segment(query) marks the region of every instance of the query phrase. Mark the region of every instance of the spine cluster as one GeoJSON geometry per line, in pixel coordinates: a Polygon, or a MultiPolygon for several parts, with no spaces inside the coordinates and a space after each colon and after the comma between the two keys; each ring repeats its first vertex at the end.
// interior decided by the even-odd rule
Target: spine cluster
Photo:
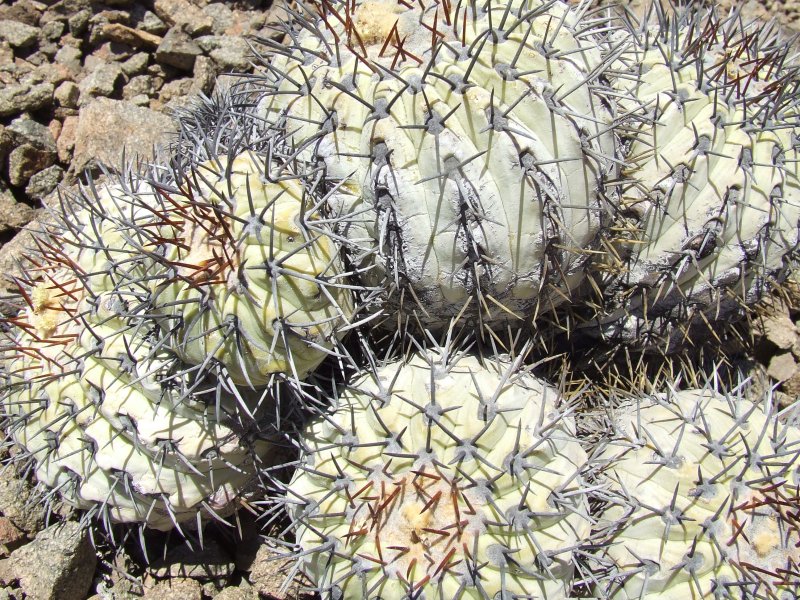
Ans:
{"type": "Polygon", "coordinates": [[[258,40],[262,72],[179,117],[180,134],[168,159],[63,200],[21,260],[17,315],[9,318],[1,406],[7,431],[45,490],[111,523],[131,521],[163,530],[206,517],[224,519],[253,489],[269,490],[265,510],[310,588],[328,598],[549,598],[790,598],[799,593],[800,436],[796,404],[778,409],[769,396],[718,385],[686,390],[678,378],[668,393],[639,396],[634,389],[572,395],[542,379],[538,352],[566,339],[599,365],[597,339],[650,363],[646,351],[677,352],[724,331],[795,267],[800,223],[798,72],[791,52],[774,30],[694,7],[668,16],[655,4],[642,22],[582,3],[572,7],[555,0],[326,0],[292,3],[275,39],[258,40]],[[588,428],[588,407],[604,414],[588,428]]]}

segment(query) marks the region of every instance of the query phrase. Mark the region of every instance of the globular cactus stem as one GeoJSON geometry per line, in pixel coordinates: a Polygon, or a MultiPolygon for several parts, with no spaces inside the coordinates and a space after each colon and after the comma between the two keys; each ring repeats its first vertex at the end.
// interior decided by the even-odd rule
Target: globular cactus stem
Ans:
{"type": "Polygon", "coordinates": [[[301,438],[305,452],[284,499],[296,533],[300,567],[323,595],[338,598],[508,598],[518,596],[565,598],[570,587],[576,550],[590,531],[590,520],[580,471],[587,459],[576,437],[570,412],[559,405],[558,392],[518,368],[520,363],[500,360],[481,363],[478,359],[439,348],[415,355],[407,361],[388,364],[353,381],[340,396],[335,410],[312,421],[301,438]]]}

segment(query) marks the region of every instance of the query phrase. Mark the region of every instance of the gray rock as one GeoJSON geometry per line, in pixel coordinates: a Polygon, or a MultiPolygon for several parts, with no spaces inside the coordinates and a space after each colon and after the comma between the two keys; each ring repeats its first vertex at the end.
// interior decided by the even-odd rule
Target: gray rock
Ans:
{"type": "Polygon", "coordinates": [[[241,37],[227,36],[204,36],[198,39],[198,43],[201,47],[212,59],[220,70],[229,71],[240,72],[249,68],[252,53],[245,39],[241,37]]]}
{"type": "Polygon", "coordinates": [[[13,63],[14,59],[14,55],[13,50],[8,42],[0,40],[0,65],[8,65],[13,63]]]}
{"type": "MultiPolygon", "coordinates": [[[[260,594],[267,596],[277,596],[281,594],[281,590],[287,578],[293,569],[293,560],[280,558],[277,550],[269,545],[263,544],[258,551],[252,565],[249,578],[253,585],[260,594]]],[[[299,597],[299,585],[294,581],[288,592],[287,597],[299,597]]]]}
{"type": "Polygon", "coordinates": [[[143,73],[146,70],[149,63],[149,54],[145,52],[140,52],[130,57],[130,58],[121,64],[122,69],[124,74],[129,77],[143,73]]]}
{"type": "Polygon", "coordinates": [[[54,136],[47,126],[32,119],[24,117],[15,119],[7,126],[6,130],[16,144],[28,143],[44,151],[51,152],[56,152],[56,148],[54,136]]]}
{"type": "Polygon", "coordinates": [[[157,91],[154,85],[153,78],[148,75],[139,75],[132,77],[123,89],[123,99],[129,99],[137,96],[144,95],[148,97],[155,95],[157,91]]]}
{"type": "Polygon", "coordinates": [[[156,35],[162,35],[166,33],[169,28],[156,14],[150,11],[146,11],[138,25],[137,28],[148,33],[156,35]]]}
{"type": "Polygon", "coordinates": [[[136,106],[143,107],[149,107],[151,103],[151,97],[147,95],[143,94],[138,94],[126,99],[136,106]]]}
{"type": "Polygon", "coordinates": [[[76,74],[80,72],[82,55],[81,51],[77,48],[67,45],[63,45],[57,52],[54,59],[58,63],[67,67],[76,74]]]}
{"type": "Polygon", "coordinates": [[[189,34],[184,31],[179,27],[172,27],[164,37],[161,43],[156,50],[155,57],[158,62],[167,65],[186,71],[192,71],[196,57],[202,54],[202,50],[192,39],[189,34]]]}
{"type": "Polygon", "coordinates": [[[82,105],[91,100],[91,97],[104,96],[106,97],[111,96],[117,91],[117,86],[121,84],[123,77],[121,65],[113,63],[101,63],[85,78],[79,83],[80,93],[80,99],[79,101],[82,105]]]}
{"type": "MultiPolygon", "coordinates": [[[[0,512],[16,526],[29,534],[36,533],[42,529],[44,522],[44,506],[34,500],[34,490],[32,485],[27,481],[18,477],[12,468],[0,469],[0,512]]],[[[0,188],[0,193],[4,192],[0,188]]],[[[4,267],[3,271],[7,272],[4,267]]]]}
{"type": "Polygon", "coordinates": [[[96,556],[88,535],[88,531],[75,522],[69,521],[54,525],[40,532],[32,542],[14,551],[10,558],[12,571],[20,583],[20,587],[31,600],[83,600],[86,596],[91,584],[96,564],[96,556]]]}
{"type": "Polygon", "coordinates": [[[2,165],[12,148],[14,143],[11,133],[7,131],[5,127],[0,123],[0,165],[2,165]]]}
{"type": "Polygon", "coordinates": [[[53,165],[43,170],[38,172],[31,176],[25,189],[25,193],[31,198],[37,200],[42,200],[54,190],[62,180],[64,176],[64,171],[59,165],[53,165]]]}
{"type": "Polygon", "coordinates": [[[0,20],[0,39],[7,41],[13,48],[26,48],[33,45],[38,39],[39,30],[35,27],[15,20],[0,20]]]}
{"type": "Polygon", "coordinates": [[[229,587],[223,590],[214,596],[212,600],[259,600],[259,595],[253,586],[243,583],[236,587],[229,587]]]}
{"type": "Polygon", "coordinates": [[[147,600],[202,600],[203,594],[200,583],[191,579],[177,579],[159,582],[145,592],[144,599],[147,600]]]}
{"type": "Polygon", "coordinates": [[[202,580],[212,580],[230,577],[235,569],[234,558],[213,539],[205,539],[205,545],[202,549],[196,548],[192,549],[185,545],[178,546],[170,550],[165,558],[154,561],[150,567],[150,573],[156,578],[178,577],[202,580]]]}
{"type": "Polygon", "coordinates": [[[188,96],[194,83],[193,78],[187,77],[170,81],[164,84],[159,93],[159,100],[162,104],[167,105],[171,108],[175,108],[181,106],[185,106],[188,100],[188,96]]]}
{"type": "Polygon", "coordinates": [[[80,37],[87,31],[91,17],[92,19],[93,13],[91,9],[84,8],[69,16],[68,21],[69,29],[71,34],[76,37],[80,37]]]}
{"type": "Polygon", "coordinates": [[[54,94],[54,98],[61,106],[69,108],[77,108],[80,95],[80,90],[77,84],[71,81],[65,81],[56,88],[54,94]]]}
{"type": "Polygon", "coordinates": [[[44,151],[30,144],[21,144],[13,149],[8,158],[8,181],[15,186],[25,186],[33,175],[42,170],[52,165],[55,161],[56,154],[44,151]]]}
{"type": "MultiPolygon", "coordinates": [[[[129,102],[99,98],[82,107],[80,111],[74,137],[75,142],[73,159],[70,169],[71,174],[76,174],[100,161],[110,165],[117,165],[121,158],[123,146],[120,142],[124,140],[125,154],[128,160],[132,160],[137,156],[145,160],[153,159],[153,147],[166,143],[174,132],[174,125],[169,116],[136,106],[129,102]]],[[[62,138],[67,128],[66,123],[62,132],[62,138]]]]}
{"type": "Polygon", "coordinates": [[[0,20],[12,20],[24,23],[35,27],[39,26],[42,13],[44,6],[40,3],[33,0],[17,0],[16,2],[0,5],[0,20]]]}
{"type": "MultiPolygon", "coordinates": [[[[35,209],[23,203],[17,202],[12,193],[0,185],[0,232],[6,232],[10,230],[16,230],[20,229],[32,221],[36,213],[35,209]]],[[[4,518],[15,527],[23,528],[8,516],[4,518]]],[[[37,527],[41,526],[41,522],[37,522],[37,527]]]]}
{"type": "Polygon", "coordinates": [[[54,87],[50,82],[36,83],[22,83],[0,86],[0,117],[3,117],[30,111],[35,111],[52,105],[53,99],[54,87]]]}
{"type": "Polygon", "coordinates": [[[62,36],[65,30],[65,26],[63,22],[59,21],[51,21],[41,26],[40,37],[41,40],[56,41],[62,36]]]}
{"type": "Polygon", "coordinates": [[[204,35],[210,33],[213,28],[213,21],[211,17],[203,13],[200,8],[188,0],[155,0],[154,5],[154,12],[169,26],[182,26],[186,32],[192,36],[204,35]]]}
{"type": "Polygon", "coordinates": [[[224,3],[220,2],[215,2],[205,6],[201,9],[204,14],[211,18],[213,23],[212,28],[212,33],[216,35],[221,35],[225,34],[227,29],[231,27],[234,23],[234,11],[224,3]]]}
{"type": "Polygon", "coordinates": [[[196,60],[193,72],[193,80],[192,85],[189,91],[192,94],[202,93],[208,95],[213,91],[217,75],[217,70],[213,62],[209,57],[203,56],[199,56],[196,60]]]}

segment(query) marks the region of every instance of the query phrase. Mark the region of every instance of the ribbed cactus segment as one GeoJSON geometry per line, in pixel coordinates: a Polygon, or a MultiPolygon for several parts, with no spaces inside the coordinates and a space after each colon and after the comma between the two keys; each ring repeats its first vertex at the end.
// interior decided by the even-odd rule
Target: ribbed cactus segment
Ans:
{"type": "MultiPolygon", "coordinates": [[[[83,312],[80,325],[71,323],[72,336],[57,330],[47,337],[22,333],[15,343],[24,351],[7,365],[12,376],[3,404],[13,438],[35,460],[37,478],[76,507],[98,511],[108,522],[136,522],[166,530],[202,511],[225,512],[234,507],[241,487],[255,478],[253,461],[269,449],[267,442],[249,441],[244,430],[233,422],[231,400],[219,405],[208,401],[208,383],[193,381],[180,371],[182,366],[168,353],[153,346],[156,335],[142,333],[119,317],[103,310],[83,312]]],[[[101,308],[117,304],[109,292],[97,298],[101,308]]]]}
{"type": "Polygon", "coordinates": [[[566,598],[573,575],[574,550],[589,533],[590,523],[580,471],[587,458],[575,436],[573,420],[559,405],[558,392],[504,360],[482,364],[474,357],[450,355],[444,348],[415,355],[409,361],[389,364],[352,382],[340,398],[336,409],[310,423],[302,439],[306,451],[287,493],[287,506],[294,521],[302,569],[324,595],[339,598],[499,598],[524,597],[566,598]]]}
{"type": "Polygon", "coordinates": [[[713,12],[690,8],[672,22],[660,14],[660,23],[645,25],[628,38],[629,48],[611,68],[624,124],[620,131],[625,147],[619,214],[608,255],[613,273],[622,273],[610,290],[609,333],[631,338],[653,334],[662,341],[672,328],[682,342],[693,319],[722,320],[762,295],[768,281],[786,271],[797,248],[800,211],[800,124],[797,101],[800,80],[788,46],[773,27],[745,22],[738,13],[724,19],[713,12]]]}
{"type": "Polygon", "coordinates": [[[144,225],[153,215],[131,198],[154,200],[154,189],[142,184],[135,189],[118,185],[89,191],[84,196],[63,202],[60,220],[36,236],[36,249],[25,259],[28,279],[17,282],[27,306],[11,322],[17,326],[10,344],[3,348],[7,381],[0,400],[9,435],[23,449],[18,458],[31,461],[39,481],[69,503],[98,515],[107,523],[134,522],[165,530],[203,513],[214,517],[233,511],[243,490],[256,478],[256,467],[272,448],[254,429],[256,422],[244,424],[238,417],[239,394],[223,381],[205,380],[202,372],[180,363],[165,345],[156,325],[134,315],[136,306],[147,299],[146,275],[153,266],[154,256],[139,251],[150,233],[144,225]]]}
{"type": "Polygon", "coordinates": [[[780,411],[768,398],[758,404],[738,395],[725,396],[706,390],[690,390],[644,399],[637,404],[616,411],[613,420],[614,439],[608,443],[598,460],[607,461],[597,496],[603,508],[598,525],[606,530],[598,561],[607,585],[597,592],[612,600],[623,599],[651,600],[673,598],[751,598],[778,600],[796,597],[800,589],[800,528],[796,517],[800,508],[800,433],[797,407],[780,411]]]}
{"type": "Polygon", "coordinates": [[[190,364],[220,363],[234,382],[251,386],[264,386],[275,372],[303,378],[332,352],[340,332],[353,314],[353,304],[342,274],[337,244],[327,234],[312,199],[297,177],[274,171],[267,157],[247,152],[231,157],[220,156],[199,165],[173,183],[160,186],[160,201],[152,210],[151,226],[157,233],[160,258],[152,277],[150,310],[165,317],[161,322],[169,343],[181,359],[190,364]]]}
{"type": "Polygon", "coordinates": [[[260,110],[266,119],[291,134],[307,154],[323,162],[333,187],[328,200],[340,220],[337,230],[350,240],[349,254],[356,265],[368,269],[364,281],[383,290],[378,295],[391,316],[400,313],[434,329],[458,314],[490,325],[548,311],[566,299],[583,278],[581,267],[599,228],[604,205],[601,180],[613,170],[614,144],[610,110],[592,87],[603,65],[599,46],[579,14],[562,3],[531,0],[474,3],[372,0],[300,5],[286,45],[276,48],[260,110]]]}

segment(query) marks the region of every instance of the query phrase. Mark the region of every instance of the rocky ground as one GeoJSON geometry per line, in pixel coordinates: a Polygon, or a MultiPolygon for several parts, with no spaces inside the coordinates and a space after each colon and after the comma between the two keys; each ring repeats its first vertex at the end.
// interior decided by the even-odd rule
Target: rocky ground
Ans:
{"type": "MultiPolygon", "coordinates": [[[[74,186],[84,172],[99,173],[98,164],[119,164],[124,139],[126,158],[151,159],[154,148],[169,141],[174,130],[170,112],[191,102],[194,95],[212,93],[216,85],[225,85],[224,72],[252,72],[247,36],[273,36],[269,23],[274,17],[269,1],[145,0],[14,0],[0,0],[0,271],[13,274],[13,258],[26,241],[22,229],[37,218],[43,205],[57,201],[57,188],[74,186]]],[[[188,549],[183,543],[167,542],[165,555],[145,569],[130,555],[96,551],[86,532],[70,521],[49,525],[42,503],[30,502],[32,486],[9,467],[0,473],[0,600],[28,598],[39,600],[121,600],[137,597],[184,600],[255,600],[259,598],[297,597],[297,591],[281,592],[284,566],[259,539],[257,523],[247,514],[242,515],[242,541],[225,531],[209,531],[203,548],[188,549]]],[[[790,287],[765,305],[756,324],[756,357],[787,398],[800,395],[800,286],[790,287]]],[[[786,28],[800,30],[800,0],[750,0],[738,3],[725,0],[722,5],[740,4],[747,16],[777,18],[786,28]]]]}

